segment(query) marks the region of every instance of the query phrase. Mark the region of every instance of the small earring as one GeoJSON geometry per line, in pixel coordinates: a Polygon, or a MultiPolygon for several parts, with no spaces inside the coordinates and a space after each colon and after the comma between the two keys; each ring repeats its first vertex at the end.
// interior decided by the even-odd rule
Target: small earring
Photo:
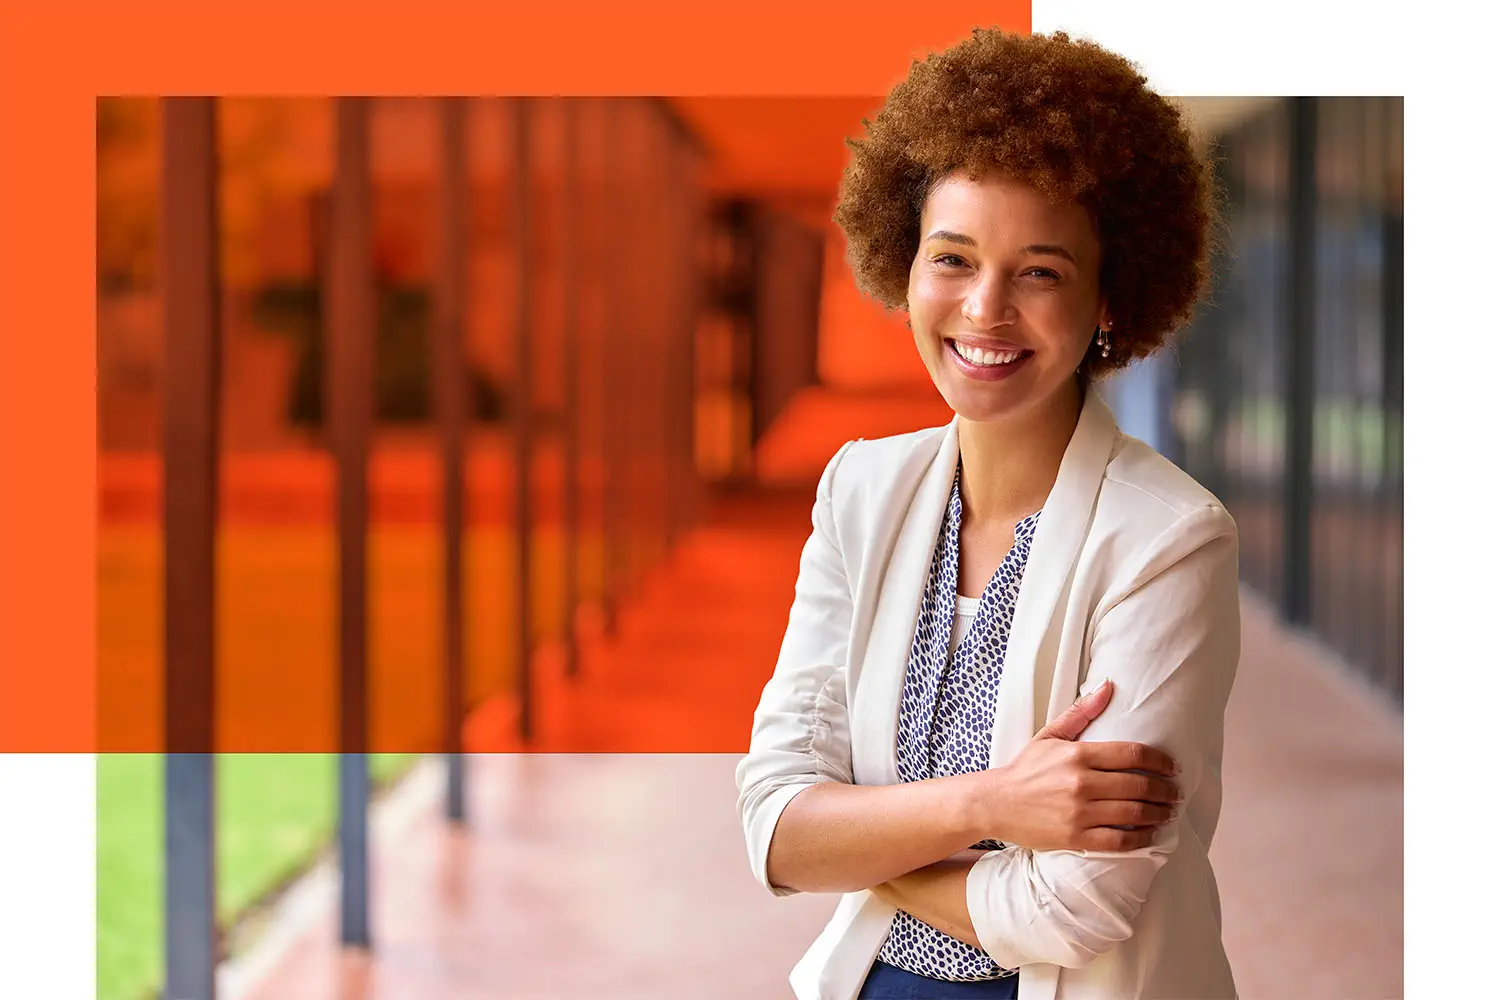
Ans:
{"type": "Polygon", "coordinates": [[[1096,328],[1096,342],[1101,349],[1101,355],[1106,358],[1110,355],[1109,333],[1108,329],[1102,328],[1096,328]]]}

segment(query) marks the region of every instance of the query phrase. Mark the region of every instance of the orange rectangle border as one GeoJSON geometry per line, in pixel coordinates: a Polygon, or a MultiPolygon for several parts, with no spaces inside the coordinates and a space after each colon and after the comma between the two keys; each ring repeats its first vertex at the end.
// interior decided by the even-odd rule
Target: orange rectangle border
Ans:
{"type": "Polygon", "coordinates": [[[1030,4],[1005,0],[924,8],[869,2],[717,4],[595,2],[519,7],[469,2],[88,2],[49,0],[0,8],[0,332],[6,353],[0,367],[0,752],[90,752],[96,748],[97,421],[95,408],[94,117],[96,96],[119,94],[402,94],[879,95],[905,74],[913,58],[954,43],[981,25],[1029,31],[1030,4]]]}

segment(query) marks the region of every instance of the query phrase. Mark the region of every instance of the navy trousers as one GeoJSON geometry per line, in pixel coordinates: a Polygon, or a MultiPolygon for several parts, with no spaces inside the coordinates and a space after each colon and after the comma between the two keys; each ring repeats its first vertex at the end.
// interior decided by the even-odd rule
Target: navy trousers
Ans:
{"type": "Polygon", "coordinates": [[[877,960],[865,979],[858,1000],[1016,1000],[1019,981],[1019,974],[982,982],[951,982],[914,974],[877,960]]]}

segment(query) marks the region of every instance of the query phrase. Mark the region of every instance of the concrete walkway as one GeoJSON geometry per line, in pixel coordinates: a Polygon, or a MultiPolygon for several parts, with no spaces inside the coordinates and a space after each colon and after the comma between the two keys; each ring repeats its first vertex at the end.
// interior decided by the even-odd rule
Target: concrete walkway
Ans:
{"type": "Polygon", "coordinates": [[[1210,855],[1220,882],[1225,939],[1242,997],[1281,1000],[1371,1000],[1403,996],[1403,744],[1401,719],[1381,697],[1335,665],[1316,646],[1282,630],[1259,597],[1244,595],[1242,659],[1226,722],[1223,814],[1210,855]]]}
{"type": "MultiPolygon", "coordinates": [[[[771,898],[751,878],[735,810],[734,753],[743,747],[755,698],[774,661],[807,524],[810,487],[791,447],[773,461],[779,481],[804,485],[721,507],[626,608],[615,643],[590,642],[582,678],[569,682],[546,662],[540,672],[542,754],[492,753],[472,757],[472,823],[460,831],[441,822],[441,773],[436,760],[426,762],[386,806],[374,832],[373,955],[340,954],[335,944],[334,879],[322,871],[288,903],[263,948],[225,972],[228,1000],[457,1000],[503,997],[519,1000],[648,1000],[787,997],[786,973],[833,907],[830,896],[771,898]]],[[[1280,628],[1257,597],[1245,595],[1243,656],[1227,724],[1224,812],[1212,855],[1221,884],[1226,942],[1243,998],[1374,1000],[1402,996],[1402,730],[1399,716],[1309,645],[1280,628]]],[[[503,736],[506,705],[496,702],[470,735],[482,749],[507,750],[503,736]]]]}

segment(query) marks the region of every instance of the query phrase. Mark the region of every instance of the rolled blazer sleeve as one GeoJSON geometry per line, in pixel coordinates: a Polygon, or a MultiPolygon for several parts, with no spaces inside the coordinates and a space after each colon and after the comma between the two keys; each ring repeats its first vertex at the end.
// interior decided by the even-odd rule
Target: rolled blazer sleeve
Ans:
{"type": "MultiPolygon", "coordinates": [[[[1082,740],[1142,742],[1172,754],[1182,772],[1175,779],[1185,800],[1178,820],[1161,828],[1157,843],[1133,852],[1034,851],[1014,846],[984,855],[972,868],[966,883],[967,904],[979,941],[995,961],[1007,969],[1034,962],[1079,969],[1129,937],[1153,881],[1178,844],[1180,824],[1193,821],[1194,800],[1208,768],[1217,769],[1221,753],[1224,713],[1239,658],[1238,545],[1235,522],[1221,506],[1205,506],[1182,516],[1153,542],[1096,614],[1088,673],[1091,680],[1107,676],[1117,688],[1105,712],[1085,730],[1082,740]]],[[[1212,815],[1217,815],[1217,773],[1209,790],[1212,815]]]]}
{"type": "Polygon", "coordinates": [[[754,875],[775,895],[791,895],[797,890],[770,885],[766,868],[771,839],[782,811],[797,793],[819,782],[853,782],[845,676],[851,612],[850,589],[832,515],[832,491],[835,472],[854,442],[844,444],[826,466],[819,482],[812,517],[812,532],[803,550],[788,624],[773,675],[765,688],[754,717],[749,753],[737,765],[738,806],[754,875]]]}

